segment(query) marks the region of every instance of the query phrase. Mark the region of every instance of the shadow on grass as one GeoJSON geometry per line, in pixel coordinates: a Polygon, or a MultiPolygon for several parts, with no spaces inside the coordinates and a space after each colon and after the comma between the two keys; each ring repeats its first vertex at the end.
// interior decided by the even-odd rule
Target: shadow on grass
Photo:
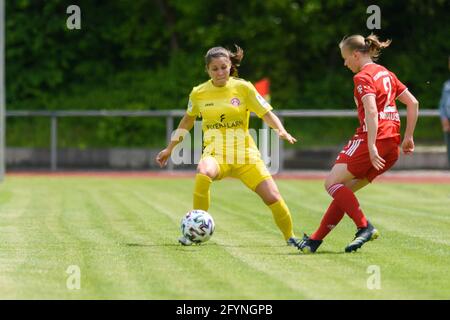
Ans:
{"type": "Polygon", "coordinates": [[[345,252],[339,252],[325,251],[322,251],[311,254],[306,254],[299,252],[281,253],[282,252],[272,253],[254,253],[257,255],[264,255],[285,256],[285,255],[292,256],[298,256],[302,258],[305,257],[310,257],[324,255],[338,255],[345,254],[345,252]]]}
{"type": "Polygon", "coordinates": [[[218,246],[228,248],[269,248],[280,247],[282,246],[264,245],[222,245],[212,242],[196,244],[193,244],[189,246],[183,246],[177,242],[169,243],[159,243],[155,244],[135,243],[127,243],[121,244],[128,247],[192,247],[212,247],[210,246],[216,247],[218,246]]]}
{"type": "Polygon", "coordinates": [[[123,245],[129,247],[178,247],[181,245],[177,243],[170,243],[152,244],[134,243],[125,243],[121,245],[123,245]]]}
{"type": "Polygon", "coordinates": [[[286,246],[280,245],[245,245],[219,245],[226,248],[273,248],[284,247],[286,246]]]}
{"type": "MultiPolygon", "coordinates": [[[[134,243],[127,243],[121,244],[127,247],[145,248],[160,247],[174,247],[181,250],[185,252],[196,252],[204,248],[211,247],[218,247],[218,246],[226,248],[249,248],[247,249],[256,248],[271,248],[280,247],[282,246],[264,245],[220,245],[216,243],[212,242],[211,243],[207,243],[199,244],[194,244],[190,246],[183,246],[178,243],[164,243],[156,244],[134,243]]],[[[319,251],[315,253],[311,254],[304,254],[300,252],[293,252],[287,253],[280,252],[268,253],[253,253],[256,255],[264,255],[268,256],[272,255],[277,256],[283,256],[287,255],[292,256],[308,257],[324,255],[336,255],[347,254],[343,251],[334,252],[336,251],[319,251]]]]}
{"type": "Polygon", "coordinates": [[[142,248],[148,248],[169,247],[173,247],[182,249],[183,248],[202,248],[214,246],[214,247],[218,246],[218,245],[214,243],[202,244],[195,244],[188,246],[184,246],[177,242],[173,242],[169,243],[158,243],[154,244],[136,243],[126,243],[120,244],[127,247],[142,248]]]}
{"type": "Polygon", "coordinates": [[[319,251],[312,254],[300,254],[303,256],[307,256],[324,255],[335,255],[346,254],[346,252],[342,251],[336,251],[338,252],[332,251],[319,251]]]}

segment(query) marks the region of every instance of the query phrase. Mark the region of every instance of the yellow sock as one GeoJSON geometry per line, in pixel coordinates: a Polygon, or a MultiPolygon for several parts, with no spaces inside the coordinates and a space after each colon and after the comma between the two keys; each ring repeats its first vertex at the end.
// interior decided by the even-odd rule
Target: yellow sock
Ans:
{"type": "Polygon", "coordinates": [[[209,189],[212,182],[211,178],[205,175],[198,173],[195,178],[195,184],[193,198],[193,209],[198,209],[208,211],[210,203],[210,193],[209,189]]]}
{"type": "Polygon", "coordinates": [[[293,225],[289,209],[283,199],[280,200],[270,205],[269,206],[273,214],[274,219],[276,224],[283,234],[286,241],[291,237],[295,237],[293,230],[293,225]]]}

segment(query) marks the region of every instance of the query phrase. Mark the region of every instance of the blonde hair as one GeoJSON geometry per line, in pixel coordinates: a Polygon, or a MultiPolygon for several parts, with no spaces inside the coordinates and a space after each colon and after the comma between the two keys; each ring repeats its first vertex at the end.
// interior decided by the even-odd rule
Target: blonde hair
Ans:
{"type": "Polygon", "coordinates": [[[386,48],[390,45],[392,41],[390,39],[383,42],[380,41],[376,35],[372,33],[365,38],[360,35],[353,35],[348,37],[344,37],[339,44],[339,49],[347,48],[352,51],[356,50],[357,51],[369,54],[372,60],[376,61],[380,55],[382,49],[386,48]]]}
{"type": "Polygon", "coordinates": [[[226,57],[230,60],[231,64],[230,76],[238,77],[238,69],[237,69],[240,65],[240,63],[244,56],[244,52],[239,46],[235,45],[235,53],[229,50],[222,47],[214,47],[208,50],[205,56],[205,60],[206,68],[208,68],[209,64],[213,58],[226,57]]]}

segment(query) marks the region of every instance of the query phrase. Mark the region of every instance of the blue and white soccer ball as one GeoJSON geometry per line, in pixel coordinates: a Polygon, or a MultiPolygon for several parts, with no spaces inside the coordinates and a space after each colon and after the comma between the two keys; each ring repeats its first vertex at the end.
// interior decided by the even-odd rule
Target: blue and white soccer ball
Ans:
{"type": "Polygon", "coordinates": [[[212,217],[208,212],[201,210],[191,210],[184,216],[181,222],[181,232],[184,237],[194,243],[200,243],[205,242],[209,240],[213,234],[215,229],[215,225],[214,221],[212,217]]]}

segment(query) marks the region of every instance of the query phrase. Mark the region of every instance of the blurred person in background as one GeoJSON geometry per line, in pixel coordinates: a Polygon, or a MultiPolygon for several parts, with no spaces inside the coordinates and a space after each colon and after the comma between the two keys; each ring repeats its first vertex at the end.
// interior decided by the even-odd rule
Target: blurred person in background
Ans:
{"type": "MultiPolygon", "coordinates": [[[[444,134],[444,138],[446,143],[447,153],[447,165],[450,169],[450,78],[444,84],[440,101],[439,105],[440,115],[443,130],[444,134]]],[[[448,66],[450,72],[450,54],[448,57],[448,66]]]]}

